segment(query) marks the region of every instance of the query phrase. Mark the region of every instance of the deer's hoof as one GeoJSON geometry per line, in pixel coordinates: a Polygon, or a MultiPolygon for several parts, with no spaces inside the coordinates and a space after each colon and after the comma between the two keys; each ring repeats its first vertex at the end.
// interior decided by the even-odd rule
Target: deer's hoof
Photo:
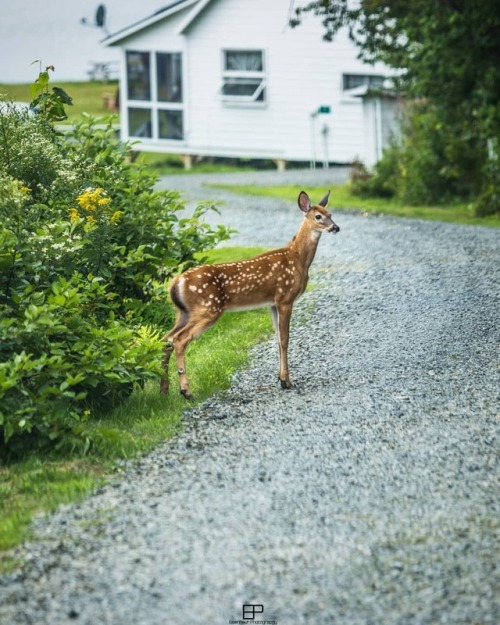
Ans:
{"type": "Polygon", "coordinates": [[[191,392],[187,389],[182,389],[181,388],[180,393],[186,400],[189,400],[193,398],[193,396],[191,392]]]}
{"type": "Polygon", "coordinates": [[[292,388],[292,384],[291,383],[289,380],[285,380],[280,378],[280,382],[282,389],[287,390],[292,388]]]}

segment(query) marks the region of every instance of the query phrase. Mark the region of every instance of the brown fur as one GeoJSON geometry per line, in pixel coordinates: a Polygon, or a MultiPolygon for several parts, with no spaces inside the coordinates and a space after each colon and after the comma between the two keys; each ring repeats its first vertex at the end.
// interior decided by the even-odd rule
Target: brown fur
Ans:
{"type": "Polygon", "coordinates": [[[279,378],[283,388],[291,388],[287,357],[290,319],[294,302],[305,290],[308,280],[308,270],[314,258],[322,231],[338,232],[339,228],[332,221],[330,213],[326,210],[329,194],[317,205],[312,206],[306,193],[302,191],[299,195],[298,202],[304,218],[297,234],[287,246],[260,255],[251,259],[194,268],[174,278],[170,289],[171,299],[179,311],[175,327],[163,338],[166,342],[164,362],[165,376],[161,383],[161,392],[168,392],[168,365],[172,351],[176,352],[180,391],[186,398],[192,397],[185,367],[185,351],[189,343],[214,324],[225,311],[270,306],[280,349],[280,363],[279,378]]]}

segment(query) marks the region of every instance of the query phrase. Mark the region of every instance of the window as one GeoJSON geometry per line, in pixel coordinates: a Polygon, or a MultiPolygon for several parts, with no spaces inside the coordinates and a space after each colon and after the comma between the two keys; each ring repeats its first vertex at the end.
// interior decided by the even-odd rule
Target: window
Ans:
{"type": "Polygon", "coordinates": [[[347,74],[343,74],[343,90],[346,91],[362,86],[377,87],[382,87],[384,82],[384,76],[380,75],[347,74]]]}
{"type": "Polygon", "coordinates": [[[180,53],[159,53],[156,55],[158,95],[158,100],[164,102],[182,102],[182,62],[180,53]]]}
{"type": "Polygon", "coordinates": [[[150,75],[150,57],[149,53],[137,52],[127,52],[127,90],[129,100],[150,100],[151,96],[150,75]]]}
{"type": "Polygon", "coordinates": [[[183,80],[182,61],[182,54],[177,52],[159,52],[155,53],[132,51],[126,51],[127,87],[128,136],[149,139],[184,140],[183,80]]]}
{"type": "Polygon", "coordinates": [[[129,135],[134,137],[151,138],[152,136],[151,110],[140,108],[128,108],[129,128],[129,135]]]}
{"type": "Polygon", "coordinates": [[[159,138],[164,139],[168,139],[183,140],[183,116],[181,111],[171,110],[159,110],[158,113],[159,138]]]}
{"type": "Polygon", "coordinates": [[[223,55],[223,85],[221,90],[222,100],[226,102],[241,103],[264,103],[266,100],[266,87],[264,61],[264,55],[262,51],[240,50],[224,50],[223,55]]]}

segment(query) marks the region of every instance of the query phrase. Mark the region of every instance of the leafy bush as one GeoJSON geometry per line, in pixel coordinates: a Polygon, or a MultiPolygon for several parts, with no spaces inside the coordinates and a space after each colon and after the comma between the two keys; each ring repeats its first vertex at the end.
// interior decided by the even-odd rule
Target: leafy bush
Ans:
{"type": "Polygon", "coordinates": [[[486,183],[482,189],[480,194],[474,205],[475,209],[477,215],[482,216],[500,214],[500,147],[498,139],[490,139],[488,146],[488,160],[483,169],[484,179],[486,183]]]}
{"type": "Polygon", "coordinates": [[[2,149],[0,153],[0,163],[3,176],[7,174],[16,180],[25,182],[29,187],[32,197],[37,198],[44,197],[53,182],[64,169],[64,157],[57,143],[57,139],[54,129],[47,119],[40,115],[32,115],[26,110],[21,110],[6,106],[0,117],[0,133],[2,149]]]}
{"type": "Polygon", "coordinates": [[[154,190],[156,179],[141,166],[130,163],[130,146],[121,147],[110,124],[101,125],[87,117],[73,127],[64,137],[55,132],[46,114],[34,115],[6,106],[0,114],[0,447],[16,444],[27,435],[30,442],[42,440],[56,441],[69,434],[83,433],[85,421],[122,400],[135,385],[160,375],[161,330],[171,323],[171,310],[167,303],[167,283],[174,272],[195,263],[194,255],[229,236],[223,226],[213,230],[200,221],[210,206],[200,206],[191,217],[183,216],[183,204],[176,192],[154,190]]]}
{"type": "Polygon", "coordinates": [[[105,401],[109,407],[129,392],[133,384],[158,375],[161,347],[159,331],[143,327],[129,327],[109,312],[108,317],[97,320],[94,311],[106,298],[106,289],[98,278],[87,280],[76,274],[71,281],[60,277],[46,291],[26,286],[22,300],[16,296],[17,303],[7,311],[3,306],[0,322],[1,341],[0,350],[0,422],[5,444],[16,434],[32,433],[56,440],[67,430],[78,431],[78,427],[90,414],[90,407],[99,409],[105,401]]]}
{"type": "Polygon", "coordinates": [[[472,136],[457,132],[459,125],[450,120],[441,120],[439,111],[423,102],[408,107],[407,116],[402,128],[401,143],[394,143],[385,149],[381,159],[375,164],[372,173],[360,163],[355,163],[350,181],[352,192],[361,196],[396,197],[402,204],[417,205],[440,205],[458,200],[473,201],[477,216],[500,212],[500,183],[498,157],[493,149],[493,157],[485,158],[486,147],[472,136]]]}
{"type": "Polygon", "coordinates": [[[353,165],[350,177],[350,186],[351,192],[362,197],[384,197],[389,198],[394,196],[397,190],[396,185],[398,170],[397,148],[394,146],[384,151],[382,157],[375,165],[373,174],[361,161],[356,161],[353,165]]]}

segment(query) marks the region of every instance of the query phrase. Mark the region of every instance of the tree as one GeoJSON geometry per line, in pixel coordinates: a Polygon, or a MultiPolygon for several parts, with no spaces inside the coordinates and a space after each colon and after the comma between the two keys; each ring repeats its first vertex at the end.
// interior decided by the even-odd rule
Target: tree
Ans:
{"type": "Polygon", "coordinates": [[[499,167],[500,105],[500,13],[497,0],[368,0],[355,3],[350,0],[317,0],[295,10],[292,26],[298,25],[306,13],[313,13],[321,18],[325,29],[324,39],[331,40],[342,27],[348,28],[350,36],[359,48],[360,58],[367,62],[382,61],[395,70],[397,87],[405,92],[409,99],[425,101],[435,112],[437,125],[444,124],[468,150],[473,149],[480,174],[471,183],[471,194],[486,193],[497,197],[497,211],[500,211],[499,167]]]}

